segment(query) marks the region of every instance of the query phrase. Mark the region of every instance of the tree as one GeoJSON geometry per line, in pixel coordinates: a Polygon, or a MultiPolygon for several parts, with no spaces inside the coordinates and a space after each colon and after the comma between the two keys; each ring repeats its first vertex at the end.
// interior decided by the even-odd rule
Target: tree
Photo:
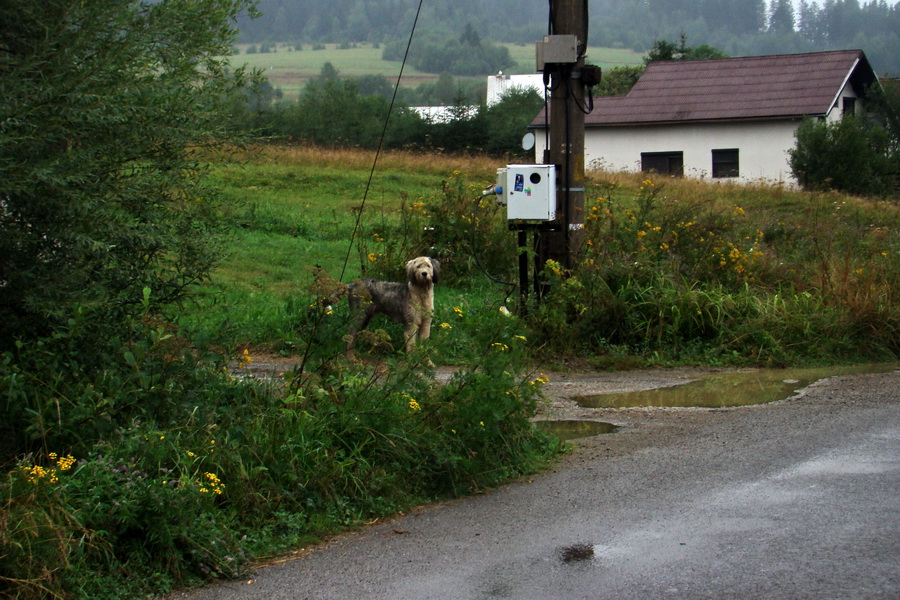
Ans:
{"type": "Polygon", "coordinates": [[[208,275],[218,256],[213,240],[220,227],[221,213],[215,192],[203,185],[200,151],[230,138],[222,116],[227,100],[252,77],[241,70],[229,73],[227,58],[236,35],[231,22],[238,12],[252,7],[252,0],[160,1],[5,0],[0,8],[0,319],[0,350],[9,349],[14,340],[28,341],[80,322],[86,343],[95,343],[121,331],[128,319],[142,311],[157,310],[183,299],[189,288],[208,275]]]}
{"type": "Polygon", "coordinates": [[[796,145],[789,153],[789,164],[794,176],[806,190],[837,190],[853,194],[868,196],[885,196],[893,191],[898,173],[898,164],[892,153],[889,134],[882,128],[851,115],[831,123],[812,119],[805,120],[796,131],[796,145]]]}
{"type": "Polygon", "coordinates": [[[769,15],[768,32],[778,34],[790,34],[794,32],[795,26],[795,15],[793,6],[790,0],[774,0],[771,5],[769,15]]]}
{"type": "Polygon", "coordinates": [[[644,59],[645,66],[652,62],[659,61],[684,60],[696,60],[718,58],[725,58],[729,55],[714,47],[705,44],[695,47],[686,46],[687,35],[681,34],[678,45],[666,40],[659,40],[655,41],[653,46],[644,59]]]}
{"type": "Polygon", "coordinates": [[[627,66],[625,67],[616,67],[604,72],[600,82],[593,90],[594,96],[614,96],[627,94],[635,84],[646,68],[642,66],[627,66]]]}
{"type": "Polygon", "coordinates": [[[531,89],[525,89],[513,88],[504,93],[499,102],[492,106],[484,108],[487,131],[485,138],[485,151],[492,156],[500,156],[504,154],[525,158],[528,154],[522,150],[521,141],[528,125],[535,115],[542,108],[544,100],[538,93],[531,89]]]}

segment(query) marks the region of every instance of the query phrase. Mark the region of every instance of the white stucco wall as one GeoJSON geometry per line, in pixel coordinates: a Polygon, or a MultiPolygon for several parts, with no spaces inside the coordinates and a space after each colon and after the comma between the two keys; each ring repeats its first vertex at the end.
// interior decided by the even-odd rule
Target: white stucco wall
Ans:
{"type": "MultiPolygon", "coordinates": [[[[587,127],[585,137],[585,165],[587,169],[598,168],[636,172],[641,170],[641,153],[658,152],[683,152],[685,177],[712,178],[712,149],[739,149],[740,176],[736,178],[723,178],[715,180],[747,182],[762,181],[792,185],[796,183],[790,173],[787,151],[795,146],[794,134],[800,120],[784,121],[708,124],[665,125],[634,127],[587,127]]],[[[535,161],[540,162],[543,154],[545,131],[536,130],[535,161]]]]}
{"type": "MultiPolygon", "coordinates": [[[[859,97],[849,83],[845,83],[828,113],[825,118],[829,122],[833,122],[839,119],[843,116],[843,98],[848,97],[858,99],[859,97]]],[[[855,110],[856,114],[860,114],[863,108],[857,105],[855,110]]]]}

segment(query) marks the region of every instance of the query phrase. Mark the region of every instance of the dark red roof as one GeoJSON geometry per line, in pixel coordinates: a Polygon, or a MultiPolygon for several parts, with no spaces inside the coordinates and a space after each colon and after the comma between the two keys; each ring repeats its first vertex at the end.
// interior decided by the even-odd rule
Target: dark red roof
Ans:
{"type": "MultiPolygon", "coordinates": [[[[714,121],[751,120],[797,118],[808,115],[824,115],[829,111],[844,83],[849,80],[860,96],[876,78],[863,52],[858,50],[685,61],[657,61],[650,64],[627,96],[596,98],[592,112],[585,117],[585,126],[609,126],[714,121]]],[[[544,126],[542,113],[532,122],[532,126],[544,126]]]]}

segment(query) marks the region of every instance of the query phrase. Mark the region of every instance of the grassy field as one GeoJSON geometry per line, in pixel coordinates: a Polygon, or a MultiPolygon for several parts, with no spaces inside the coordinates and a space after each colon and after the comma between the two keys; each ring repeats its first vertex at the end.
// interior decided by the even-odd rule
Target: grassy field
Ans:
{"type": "MultiPolygon", "coordinates": [[[[309,44],[299,51],[289,44],[273,45],[274,52],[247,54],[247,50],[252,44],[241,44],[237,46],[239,53],[232,58],[235,65],[245,64],[262,70],[274,86],[281,89],[287,98],[296,98],[308,78],[317,76],[325,62],[330,62],[343,76],[352,77],[367,75],[381,75],[392,81],[398,77],[401,63],[381,60],[382,50],[369,44],[358,44],[354,47],[342,49],[336,44],[326,44],[323,50],[312,50],[309,44]]],[[[593,47],[588,51],[588,61],[605,69],[619,66],[642,64],[642,55],[629,50],[593,47]]],[[[506,44],[517,65],[506,72],[510,74],[533,73],[535,57],[534,45],[506,44]]],[[[422,83],[435,81],[439,75],[421,72],[407,65],[401,85],[414,87],[422,83]]],[[[484,77],[470,79],[485,81],[484,77]]]]}
{"type": "MultiPolygon", "coordinates": [[[[591,172],[588,180],[587,225],[589,244],[570,296],[558,295],[562,306],[543,305],[535,326],[538,338],[570,341],[554,351],[592,356],[625,352],[660,361],[714,362],[725,354],[736,363],[802,361],[845,360],[864,350],[867,327],[883,343],[874,354],[889,350],[892,343],[881,335],[898,327],[898,287],[900,283],[900,209],[893,202],[791,191],[781,186],[716,184],[684,178],[651,182],[638,175],[591,172]],[[772,327],[778,351],[770,355],[768,342],[750,342],[760,327],[772,327]],[[593,314],[634,319],[628,331],[593,314]],[[809,345],[811,340],[835,336],[834,344],[809,345]],[[743,329],[758,318],[756,330],[743,329]]],[[[491,183],[500,161],[490,158],[394,153],[382,155],[372,174],[373,153],[266,147],[233,162],[217,162],[210,179],[238,203],[234,243],[204,294],[218,307],[199,311],[204,328],[239,331],[241,345],[268,351],[288,351],[296,342],[292,301],[307,294],[315,265],[346,283],[363,274],[390,275],[415,252],[438,253],[451,267],[447,275],[456,282],[439,288],[439,319],[450,319],[449,306],[482,302],[499,306],[508,301],[509,289],[491,283],[483,273],[472,268],[470,236],[473,208],[482,188],[491,183]],[[433,237],[423,246],[423,230],[433,237]]],[[[482,260],[510,279],[515,280],[514,236],[506,230],[502,214],[482,209],[478,217],[482,260]]]]}

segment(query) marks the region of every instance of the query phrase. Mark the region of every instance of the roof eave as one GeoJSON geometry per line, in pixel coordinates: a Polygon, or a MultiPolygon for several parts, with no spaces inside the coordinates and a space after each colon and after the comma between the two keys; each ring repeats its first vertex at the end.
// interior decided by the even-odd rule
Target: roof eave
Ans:
{"type": "MultiPolygon", "coordinates": [[[[813,118],[825,117],[825,113],[809,113],[805,114],[778,115],[761,117],[744,117],[713,119],[679,120],[633,121],[628,121],[604,123],[585,123],[585,128],[600,128],[633,127],[671,125],[686,125],[753,122],[767,121],[798,121],[808,117],[813,118]]],[[[526,129],[546,129],[543,123],[535,124],[531,122],[526,129]]]]}

